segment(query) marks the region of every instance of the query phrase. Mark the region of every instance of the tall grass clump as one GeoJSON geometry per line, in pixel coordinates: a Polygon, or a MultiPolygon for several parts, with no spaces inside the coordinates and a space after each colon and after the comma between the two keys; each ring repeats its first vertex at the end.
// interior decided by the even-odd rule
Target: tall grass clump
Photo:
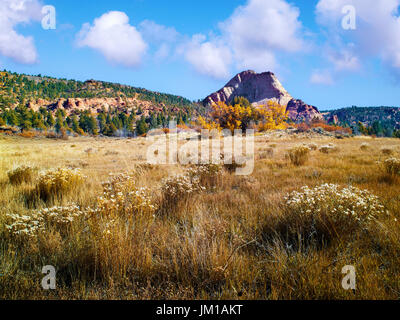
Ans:
{"type": "Polygon", "coordinates": [[[64,207],[57,206],[50,208],[45,208],[40,210],[36,210],[27,215],[11,214],[7,214],[6,217],[9,221],[6,228],[12,236],[16,237],[34,239],[40,234],[44,234],[53,228],[58,230],[61,234],[66,234],[73,222],[86,215],[87,212],[76,205],[69,205],[64,207]]]}
{"type": "Polygon", "coordinates": [[[360,150],[365,151],[367,151],[370,147],[371,146],[367,143],[362,143],[360,146],[360,150]]]}
{"type": "Polygon", "coordinates": [[[37,169],[29,165],[21,165],[7,172],[8,178],[10,183],[14,185],[19,185],[25,182],[25,183],[29,183],[33,180],[36,173],[37,169]]]}
{"type": "Polygon", "coordinates": [[[201,164],[199,165],[195,165],[188,168],[187,173],[192,179],[198,179],[199,184],[203,187],[209,189],[214,189],[221,184],[222,180],[222,164],[201,164]]]}
{"type": "Polygon", "coordinates": [[[381,149],[381,153],[385,155],[392,155],[394,151],[393,150],[392,148],[388,147],[382,147],[381,149]]]}
{"type": "Polygon", "coordinates": [[[308,160],[309,159],[310,149],[309,147],[303,145],[299,145],[292,148],[288,151],[288,155],[290,160],[293,165],[298,166],[304,165],[308,160]]]}
{"type": "Polygon", "coordinates": [[[311,148],[309,149],[314,151],[318,149],[318,145],[314,143],[310,143],[309,145],[308,143],[308,147],[311,148]]]}
{"type": "Polygon", "coordinates": [[[79,169],[58,168],[56,169],[51,169],[40,174],[38,182],[36,189],[37,193],[41,199],[45,201],[63,197],[64,195],[69,193],[80,186],[84,181],[85,177],[79,169]]]}
{"type": "Polygon", "coordinates": [[[355,237],[362,232],[367,232],[371,223],[372,223],[379,217],[387,214],[378,197],[365,190],[361,190],[354,187],[341,187],[335,184],[324,184],[314,188],[302,187],[300,191],[295,191],[287,195],[284,199],[284,214],[279,218],[274,226],[274,229],[288,245],[298,248],[304,245],[309,245],[313,244],[320,247],[330,243],[334,240],[344,241],[350,237],[355,237]]]}
{"type": "Polygon", "coordinates": [[[170,214],[174,211],[177,211],[179,205],[188,201],[192,196],[205,190],[207,188],[201,185],[201,178],[198,174],[193,174],[192,170],[187,171],[187,172],[167,178],[162,181],[161,192],[162,195],[160,207],[160,211],[164,214],[170,214]]]}
{"type": "Polygon", "coordinates": [[[320,152],[323,153],[328,154],[338,151],[338,149],[335,145],[331,144],[326,145],[322,146],[319,149],[320,152]]]}
{"type": "Polygon", "coordinates": [[[151,220],[153,218],[156,208],[150,196],[150,191],[146,188],[138,187],[135,179],[133,176],[126,173],[120,173],[122,174],[112,175],[109,181],[103,183],[103,194],[98,199],[97,208],[97,212],[103,216],[112,217],[122,217],[128,220],[137,219],[151,220]]]}
{"type": "Polygon", "coordinates": [[[391,175],[392,176],[400,175],[400,159],[394,158],[390,158],[384,161],[384,166],[387,174],[391,175]]]}

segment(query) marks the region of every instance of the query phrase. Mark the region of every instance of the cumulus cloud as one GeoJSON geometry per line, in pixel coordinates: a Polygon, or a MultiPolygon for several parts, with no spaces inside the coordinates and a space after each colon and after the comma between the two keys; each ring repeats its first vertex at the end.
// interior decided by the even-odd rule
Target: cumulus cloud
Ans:
{"type": "Polygon", "coordinates": [[[311,83],[321,85],[333,85],[334,83],[333,78],[329,70],[314,70],[311,76],[310,81],[311,83]]]}
{"type": "Polygon", "coordinates": [[[195,70],[202,74],[211,76],[215,78],[226,78],[229,74],[229,66],[231,63],[231,53],[229,48],[225,46],[223,42],[214,40],[210,41],[206,41],[206,36],[199,34],[193,36],[191,40],[185,44],[179,49],[189,63],[193,66],[195,70]]]}
{"type": "Polygon", "coordinates": [[[290,52],[297,52],[303,49],[305,45],[301,35],[302,24],[299,19],[300,12],[298,8],[290,4],[283,0],[272,0],[268,1],[260,0],[251,0],[244,6],[238,7],[230,18],[226,21],[220,24],[228,43],[233,49],[234,54],[239,67],[245,67],[255,69],[260,71],[264,71],[268,68],[276,67],[275,54],[277,51],[290,52]]]}
{"type": "Polygon", "coordinates": [[[281,52],[295,53],[305,49],[305,44],[302,33],[302,25],[299,19],[299,9],[284,0],[250,0],[243,6],[239,6],[228,19],[219,24],[219,36],[207,40],[206,36],[194,36],[186,47],[185,58],[190,63],[200,72],[218,78],[226,78],[230,73],[231,68],[234,67],[239,70],[248,69],[253,69],[257,71],[275,70],[278,66],[276,55],[281,52]]]}
{"type": "Polygon", "coordinates": [[[135,27],[129,24],[129,17],[123,12],[115,11],[111,11],[104,14],[100,17],[94,20],[93,25],[85,23],[77,36],[77,44],[81,47],[89,47],[100,52],[108,61],[130,67],[135,67],[140,65],[148,47],[141,34],[135,27]]]}
{"type": "Polygon", "coordinates": [[[176,42],[180,36],[180,34],[173,27],[169,27],[158,24],[156,22],[149,20],[145,20],[139,24],[139,30],[145,39],[151,42],[176,42]]]}
{"type": "Polygon", "coordinates": [[[179,40],[182,41],[182,35],[177,32],[175,28],[161,25],[153,21],[149,20],[145,20],[139,24],[138,29],[147,43],[149,43],[154,48],[154,59],[157,61],[161,61],[173,55],[173,46],[177,44],[179,40]]]}
{"type": "Polygon", "coordinates": [[[317,19],[322,26],[326,27],[330,35],[334,34],[334,38],[339,38],[342,43],[346,46],[351,43],[353,47],[353,52],[358,52],[358,57],[353,53],[343,57],[345,59],[339,59],[344,63],[339,65],[335,59],[332,61],[336,67],[357,70],[361,63],[360,59],[375,57],[379,58],[393,71],[400,75],[400,23],[399,12],[400,0],[382,0],[378,1],[372,0],[320,0],[317,5],[316,9],[317,19]],[[342,8],[347,5],[355,6],[357,22],[356,30],[343,30],[341,27],[341,21],[343,18],[342,8]]]}
{"type": "Polygon", "coordinates": [[[358,71],[361,67],[360,61],[358,56],[350,49],[346,48],[342,48],[341,50],[329,50],[328,54],[327,55],[328,59],[330,60],[334,67],[335,71],[358,71]]]}
{"type": "Polygon", "coordinates": [[[23,24],[27,24],[34,21],[39,21],[41,18],[41,9],[42,7],[39,1],[35,0],[2,0],[0,8],[0,53],[1,55],[12,59],[19,63],[30,64],[36,63],[38,59],[33,37],[29,36],[24,36],[18,33],[15,29],[17,25],[23,24]]]}

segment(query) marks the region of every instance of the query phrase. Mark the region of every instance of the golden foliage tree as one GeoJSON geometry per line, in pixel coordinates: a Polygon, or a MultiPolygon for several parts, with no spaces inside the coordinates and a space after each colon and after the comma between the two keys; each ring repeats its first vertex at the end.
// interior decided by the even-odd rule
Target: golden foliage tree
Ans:
{"type": "Polygon", "coordinates": [[[286,111],[286,107],[281,105],[276,102],[272,101],[268,101],[267,105],[256,107],[256,120],[259,122],[258,129],[260,131],[276,130],[285,129],[287,126],[288,112],[286,111]]]}
{"type": "Polygon", "coordinates": [[[247,99],[241,97],[235,99],[231,106],[223,102],[218,102],[212,105],[209,115],[209,120],[203,117],[199,117],[198,122],[202,128],[211,130],[214,129],[230,129],[233,133],[235,129],[247,130],[252,123],[258,124],[257,128],[261,131],[281,129],[286,128],[286,121],[288,118],[288,114],[285,106],[282,106],[275,102],[269,101],[267,105],[263,106],[253,107],[247,99]]]}

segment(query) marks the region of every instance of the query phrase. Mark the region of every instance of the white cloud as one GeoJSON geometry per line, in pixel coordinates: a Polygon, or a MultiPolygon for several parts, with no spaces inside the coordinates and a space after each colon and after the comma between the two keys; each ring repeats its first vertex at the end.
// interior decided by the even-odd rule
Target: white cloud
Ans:
{"type": "Polygon", "coordinates": [[[145,20],[139,24],[139,30],[145,39],[150,42],[173,42],[177,41],[180,35],[173,27],[168,27],[158,24],[153,21],[149,20],[145,20]]]}
{"type": "MultiPolygon", "coordinates": [[[[398,10],[400,5],[400,0],[320,0],[316,6],[317,19],[321,25],[327,27],[329,34],[339,39],[346,46],[348,42],[353,44],[353,52],[356,51],[359,57],[363,59],[371,57],[378,57],[392,70],[400,74],[400,19],[398,14],[398,10]],[[355,6],[357,22],[356,30],[343,30],[341,27],[341,20],[343,19],[342,8],[346,5],[350,5],[355,6]]],[[[356,65],[360,65],[361,61],[356,62],[357,57],[351,57],[349,55],[342,66],[346,69],[350,69],[357,70],[356,65]]],[[[341,66],[333,61],[336,67],[341,66]]]]}
{"type": "Polygon", "coordinates": [[[229,76],[229,66],[231,63],[231,53],[228,47],[227,47],[221,42],[215,40],[207,42],[205,36],[198,34],[200,35],[194,35],[190,41],[183,45],[179,50],[184,56],[187,61],[200,73],[205,75],[209,75],[215,78],[224,78],[229,76]]]}
{"type": "Polygon", "coordinates": [[[35,0],[1,0],[0,13],[0,54],[4,56],[12,59],[20,63],[29,64],[37,63],[38,57],[33,37],[29,36],[24,36],[18,33],[15,29],[17,25],[29,23],[33,21],[39,21],[41,18],[41,9],[42,7],[39,1],[35,0]]]}
{"type": "Polygon", "coordinates": [[[142,61],[142,59],[146,52],[148,47],[142,36],[135,27],[129,24],[129,18],[124,12],[114,11],[110,11],[95,19],[93,25],[85,23],[77,36],[77,44],[82,47],[86,46],[99,51],[111,62],[131,67],[138,66],[142,61]]]}
{"type": "Polygon", "coordinates": [[[355,72],[361,70],[361,63],[360,59],[355,52],[355,48],[354,44],[350,43],[346,46],[340,43],[336,48],[330,47],[325,50],[324,55],[327,59],[333,66],[333,71],[337,73],[342,72],[355,72]]]}
{"type": "Polygon", "coordinates": [[[334,83],[332,76],[329,71],[330,70],[314,70],[311,76],[310,81],[311,83],[321,85],[333,85],[334,83]]]}
{"type": "Polygon", "coordinates": [[[252,69],[259,71],[275,70],[279,66],[275,55],[281,52],[295,53],[305,49],[305,42],[302,36],[302,25],[299,19],[299,9],[284,0],[249,0],[246,4],[237,8],[229,18],[219,24],[220,35],[216,40],[214,36],[208,41],[204,35],[202,40],[198,41],[198,36],[190,41],[189,51],[185,53],[185,57],[199,72],[219,78],[225,78],[229,75],[232,64],[237,70],[252,69]]]}
{"type": "Polygon", "coordinates": [[[283,0],[251,0],[244,6],[238,7],[230,18],[221,24],[222,29],[233,46],[235,52],[241,56],[248,55],[252,56],[254,52],[279,50],[289,52],[296,52],[300,50],[304,47],[304,43],[300,35],[301,33],[302,25],[299,19],[300,12],[298,8],[290,4],[283,0]]]}
{"type": "Polygon", "coordinates": [[[169,27],[157,24],[153,21],[149,20],[145,20],[139,24],[138,29],[142,35],[146,42],[148,42],[154,50],[154,59],[158,62],[164,60],[172,55],[173,50],[173,46],[177,44],[179,40],[182,41],[182,36],[173,27],[169,27]]]}

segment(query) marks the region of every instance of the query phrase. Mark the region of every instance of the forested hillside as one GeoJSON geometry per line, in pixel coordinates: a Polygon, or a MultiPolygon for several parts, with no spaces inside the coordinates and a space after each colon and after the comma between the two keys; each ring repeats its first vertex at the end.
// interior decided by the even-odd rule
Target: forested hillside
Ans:
{"type": "Polygon", "coordinates": [[[41,76],[29,76],[3,71],[0,75],[0,126],[9,126],[16,127],[21,130],[52,131],[61,134],[75,133],[80,134],[101,134],[109,136],[143,134],[153,128],[162,128],[168,126],[169,121],[174,120],[182,125],[189,122],[198,111],[199,106],[180,96],[165,94],[119,84],[90,80],[83,82],[72,80],[50,78],[41,76]]]}
{"type": "Polygon", "coordinates": [[[400,108],[396,107],[358,107],[354,106],[352,107],[329,111],[323,113],[325,118],[328,122],[344,126],[352,126],[353,132],[358,133],[373,135],[390,137],[395,136],[400,137],[400,108]]]}

